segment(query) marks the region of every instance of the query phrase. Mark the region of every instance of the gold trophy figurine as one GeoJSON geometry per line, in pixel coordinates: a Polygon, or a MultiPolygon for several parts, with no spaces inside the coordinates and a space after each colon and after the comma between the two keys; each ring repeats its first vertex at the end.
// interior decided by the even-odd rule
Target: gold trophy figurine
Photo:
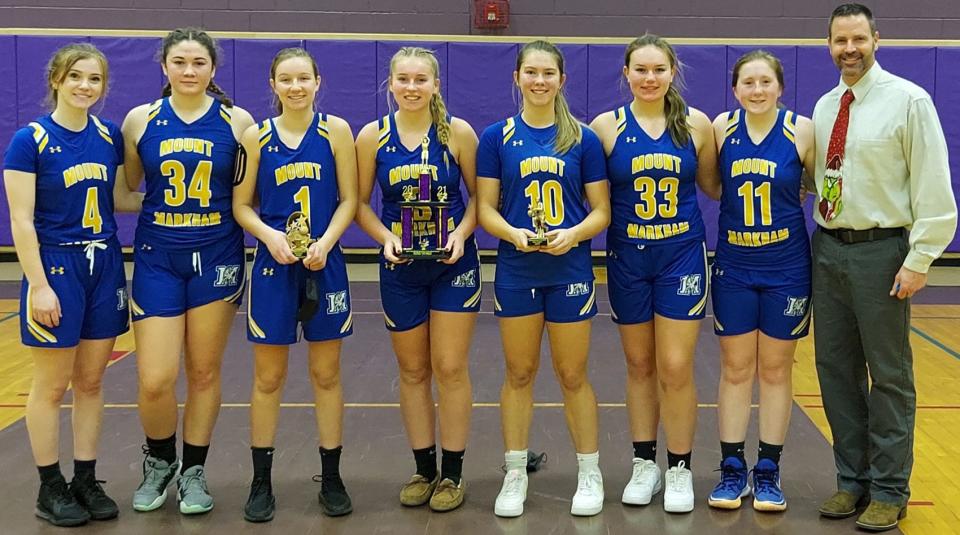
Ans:
{"type": "Polygon", "coordinates": [[[536,201],[532,200],[528,210],[528,214],[531,218],[534,233],[537,234],[533,237],[527,237],[527,243],[531,246],[543,246],[548,244],[549,240],[546,235],[547,229],[543,204],[538,198],[536,201]]]}
{"type": "Polygon", "coordinates": [[[310,238],[310,225],[307,215],[299,211],[295,211],[288,216],[285,228],[286,238],[293,254],[297,258],[302,259],[306,257],[309,246],[316,241],[310,238]]]}

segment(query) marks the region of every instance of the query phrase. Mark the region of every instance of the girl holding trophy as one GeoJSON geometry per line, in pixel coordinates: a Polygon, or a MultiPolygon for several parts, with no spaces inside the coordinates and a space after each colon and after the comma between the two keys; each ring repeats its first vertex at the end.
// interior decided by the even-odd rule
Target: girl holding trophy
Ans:
{"type": "Polygon", "coordinates": [[[477,137],[467,122],[449,116],[440,93],[439,65],[431,50],[404,46],[391,58],[388,104],[397,111],[363,127],[356,141],[360,198],[356,222],[383,247],[380,268],[380,289],[386,327],[390,332],[400,371],[400,403],[408,438],[416,463],[416,472],[400,491],[400,503],[409,506],[428,504],[435,511],[449,511],[461,505],[466,487],[462,477],[462,463],[468,436],[472,399],[467,359],[481,294],[479,258],[473,232],[476,222],[474,196],[477,137]],[[435,419],[431,377],[437,376],[442,454],[439,473],[436,460],[435,419]],[[435,216],[436,206],[421,206],[406,212],[414,197],[423,200],[438,199],[449,215],[441,219],[435,216]],[[383,211],[378,217],[369,202],[375,182],[382,193],[383,211]],[[417,258],[438,258],[411,262],[409,245],[415,245],[417,258]],[[465,186],[469,197],[463,197],[461,185],[465,186]]]}
{"type": "Polygon", "coordinates": [[[532,414],[533,381],[539,367],[542,333],[545,325],[549,335],[553,364],[561,386],[567,420],[576,450],[579,468],[578,487],[572,501],[572,515],[595,515],[602,510],[603,486],[598,460],[597,402],[587,374],[591,320],[597,312],[589,240],[608,225],[610,214],[606,167],[602,147],[595,133],[572,117],[561,90],[565,81],[563,56],[553,44],[537,40],[521,48],[513,78],[522,96],[522,112],[485,129],[478,152],[478,208],[482,226],[500,240],[497,261],[495,314],[499,317],[506,363],[506,376],[501,394],[501,411],[507,473],[496,501],[495,513],[500,516],[520,516],[523,510],[527,486],[527,443],[532,414]],[[544,233],[543,225],[553,228],[544,233]]]}
{"type": "Polygon", "coordinates": [[[271,483],[272,456],[281,399],[287,371],[289,345],[298,341],[300,333],[309,343],[309,370],[314,392],[323,482],[318,498],[325,514],[332,516],[348,515],[353,507],[339,473],[343,404],[339,362],[342,339],[352,333],[352,317],[345,261],[338,241],[355,216],[357,201],[356,161],[351,129],[343,119],[313,110],[320,79],[315,60],[302,48],[286,48],[274,57],[270,72],[270,85],[276,97],[278,116],[246,129],[241,141],[245,158],[234,191],[233,207],[238,223],[260,241],[252,268],[248,303],[247,336],[254,345],[255,370],[251,404],[251,445],[254,473],[244,516],[251,523],[272,520],[276,506],[271,483]],[[255,200],[259,201],[259,215],[254,209],[255,200]]]}

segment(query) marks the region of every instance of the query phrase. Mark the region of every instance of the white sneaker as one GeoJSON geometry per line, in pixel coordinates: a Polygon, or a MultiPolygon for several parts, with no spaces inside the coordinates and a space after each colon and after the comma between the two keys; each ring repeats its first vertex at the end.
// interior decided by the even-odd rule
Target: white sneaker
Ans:
{"type": "Polygon", "coordinates": [[[664,511],[674,513],[684,513],[691,512],[694,507],[694,495],[691,471],[685,467],[685,463],[681,461],[678,466],[668,469],[665,474],[664,481],[664,511]]]}
{"type": "Polygon", "coordinates": [[[660,492],[662,488],[661,477],[661,471],[654,461],[637,458],[633,458],[633,470],[631,478],[624,489],[622,496],[622,503],[633,505],[648,505],[652,499],[652,496],[660,492]]]}
{"type": "Polygon", "coordinates": [[[517,517],[522,515],[528,483],[528,477],[524,470],[514,469],[508,471],[504,479],[502,487],[495,501],[495,515],[503,517],[517,517]]]}
{"type": "Polygon", "coordinates": [[[577,490],[572,499],[571,514],[577,516],[592,516],[600,513],[603,507],[604,493],[602,475],[598,469],[593,471],[578,474],[578,485],[577,490]]]}

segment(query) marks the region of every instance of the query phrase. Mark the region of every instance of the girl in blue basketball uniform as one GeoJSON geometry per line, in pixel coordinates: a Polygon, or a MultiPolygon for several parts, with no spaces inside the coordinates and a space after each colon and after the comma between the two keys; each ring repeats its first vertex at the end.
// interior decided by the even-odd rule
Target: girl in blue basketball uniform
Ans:
{"type": "Polygon", "coordinates": [[[787,504],[780,487],[779,462],[792,408],[791,372],[797,340],[807,334],[810,321],[811,258],[801,201],[798,194],[804,169],[812,176],[814,149],[812,121],[778,105],[784,84],[782,65],[776,57],[760,49],[742,56],[733,67],[733,91],[742,108],[718,115],[714,122],[723,185],[716,255],[713,270],[714,331],[720,338],[722,361],[718,399],[721,448],[721,479],[709,497],[709,506],[734,510],[751,491],[744,454],[744,441],[750,417],[754,377],[759,376],[759,446],[757,463],[753,469],[753,508],[762,511],[783,511],[787,504]]]}
{"type": "Polygon", "coordinates": [[[146,192],[136,232],[131,306],[136,341],[139,382],[138,407],[146,438],[144,479],[132,498],[135,511],[153,511],[165,502],[167,485],[178,472],[178,507],[184,515],[211,511],[214,502],[207,489],[203,467],[220,404],[220,368],[227,336],[243,291],[244,265],[243,235],[232,214],[232,187],[239,136],[254,122],[247,112],[235,106],[213,81],[219,52],[212,38],[203,31],[188,28],[171,31],[162,41],[161,65],[168,80],[161,99],[130,110],[122,126],[126,145],[127,182],[134,191],[144,179],[146,192]],[[187,391],[184,414],[182,463],[177,460],[175,441],[178,417],[175,387],[182,351],[185,356],[187,391]]]}
{"type": "Polygon", "coordinates": [[[103,405],[101,382],[117,336],[128,330],[129,318],[126,284],[114,210],[137,211],[143,196],[130,193],[124,180],[123,138],[116,126],[89,113],[107,90],[108,62],[99,50],[88,44],[71,44],[56,51],[47,67],[48,95],[53,111],[15,132],[4,157],[4,179],[10,210],[13,240],[24,274],[21,292],[21,341],[33,352],[33,378],[26,406],[26,425],[41,482],[35,514],[57,526],[70,526],[117,517],[118,507],[104,492],[94,473],[103,405]],[[64,392],[73,383],[74,476],[68,487],[59,467],[59,411],[64,392]]]}
{"type": "Polygon", "coordinates": [[[254,382],[251,400],[251,445],[254,475],[244,515],[248,521],[261,522],[273,519],[275,504],[271,482],[273,447],[283,387],[287,373],[289,345],[298,341],[300,332],[309,343],[309,369],[314,391],[320,453],[323,472],[319,499],[325,513],[334,517],[351,513],[352,505],[339,473],[343,404],[339,364],[341,340],[353,332],[346,266],[338,240],[354,218],[357,203],[356,160],[352,132],[344,119],[313,110],[320,79],[314,58],[302,48],[286,48],[277,53],[270,68],[270,83],[277,99],[278,116],[248,128],[241,139],[246,161],[241,180],[234,190],[233,204],[236,221],[259,240],[250,278],[250,293],[247,304],[247,336],[254,344],[254,382]],[[293,255],[285,233],[287,218],[296,211],[306,215],[313,241],[302,260],[293,255]],[[255,200],[259,205],[259,215],[254,209],[255,200]]]}
{"type": "Polygon", "coordinates": [[[507,474],[495,504],[495,514],[508,517],[522,515],[527,487],[527,444],[532,414],[533,381],[539,366],[542,332],[547,327],[553,364],[563,394],[565,411],[578,459],[578,487],[572,501],[571,514],[589,516],[601,512],[604,493],[598,458],[597,402],[587,374],[591,318],[597,313],[589,240],[607,226],[611,214],[603,149],[596,135],[572,116],[562,92],[565,80],[563,55],[552,43],[537,41],[524,45],[519,52],[514,79],[523,98],[520,114],[489,126],[482,135],[478,155],[478,209],[482,226],[499,240],[495,289],[495,311],[500,323],[507,372],[501,394],[501,412],[507,474]],[[532,245],[528,240],[534,236],[531,214],[548,226],[546,245],[532,245]],[[542,207],[542,216],[530,209],[542,207]]]}
{"type": "Polygon", "coordinates": [[[679,63],[670,43],[649,33],[631,42],[626,48],[623,71],[633,96],[631,103],[600,115],[592,123],[605,146],[612,191],[613,219],[607,234],[608,286],[613,319],[618,325],[627,364],[627,404],[634,451],[632,475],[621,496],[624,504],[646,505],[665,486],[664,509],[669,512],[690,512],[694,503],[690,458],[696,424],[697,401],[693,373],[694,350],[707,303],[708,280],[704,225],[697,201],[696,186],[713,198],[719,197],[720,182],[716,172],[716,152],[710,120],[700,111],[687,106],[678,90],[679,63]],[[668,468],[662,484],[656,461],[657,428],[661,420],[667,437],[668,468]]]}
{"type": "Polygon", "coordinates": [[[417,467],[414,475],[400,490],[400,502],[410,507],[428,503],[433,511],[448,511],[460,506],[464,498],[465,486],[461,473],[469,427],[472,399],[467,357],[481,297],[480,264],[475,240],[476,210],[474,202],[477,136],[469,124],[448,114],[440,92],[439,65],[431,50],[417,47],[402,47],[391,59],[388,87],[397,111],[365,126],[357,136],[357,152],[360,201],[356,222],[383,247],[379,278],[386,326],[389,330],[400,371],[400,408],[417,467]],[[449,204],[447,243],[437,243],[433,220],[430,210],[414,215],[413,231],[423,230],[428,248],[442,248],[450,252],[448,260],[403,262],[398,256],[401,249],[401,202],[405,187],[416,186],[422,169],[421,141],[427,137],[433,198],[441,188],[446,191],[449,204]],[[442,466],[438,472],[436,462],[435,417],[431,378],[437,377],[442,466]],[[382,193],[382,213],[378,217],[369,201],[375,182],[382,193]],[[469,197],[462,196],[462,185],[469,197]]]}

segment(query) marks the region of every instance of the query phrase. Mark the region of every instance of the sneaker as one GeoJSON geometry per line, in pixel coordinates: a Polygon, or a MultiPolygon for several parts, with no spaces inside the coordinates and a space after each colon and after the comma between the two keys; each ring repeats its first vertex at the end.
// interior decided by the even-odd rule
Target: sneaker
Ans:
{"type": "Polygon", "coordinates": [[[587,473],[582,472],[578,474],[578,485],[577,490],[572,499],[571,510],[571,514],[577,516],[592,516],[600,513],[603,507],[604,493],[602,475],[598,469],[587,473]]]}
{"type": "Polygon", "coordinates": [[[148,450],[144,447],[145,458],[143,462],[143,481],[136,490],[133,497],[133,509],[143,512],[155,510],[163,505],[167,496],[166,488],[179,470],[180,466],[179,460],[175,460],[172,464],[157,457],[149,455],[148,450]]]}
{"type": "Polygon", "coordinates": [[[495,515],[503,517],[516,517],[522,515],[528,484],[528,478],[526,473],[517,469],[513,469],[508,471],[504,479],[502,487],[495,501],[495,515]]]}
{"type": "Polygon", "coordinates": [[[249,496],[244,508],[244,519],[250,522],[258,523],[271,521],[274,516],[276,503],[272,490],[272,482],[268,479],[259,477],[255,477],[252,481],[249,496]]]}
{"type": "Polygon", "coordinates": [[[88,511],[77,501],[63,477],[59,476],[54,482],[45,484],[41,483],[36,504],[35,515],[47,521],[56,526],[79,526],[87,523],[91,517],[88,511]]]}
{"type": "Polygon", "coordinates": [[[400,501],[403,506],[419,506],[428,502],[434,492],[439,481],[439,474],[432,480],[428,480],[426,477],[419,474],[414,474],[408,482],[401,488],[400,495],[400,501]]]}
{"type": "Polygon", "coordinates": [[[213,509],[214,503],[213,497],[209,493],[205,477],[203,466],[197,465],[189,468],[181,473],[177,482],[179,507],[181,514],[201,514],[206,513],[213,509]]]}
{"type": "Polygon", "coordinates": [[[453,510],[457,508],[463,503],[465,495],[465,483],[463,478],[461,477],[459,484],[454,484],[451,479],[444,478],[437,486],[429,502],[429,506],[431,510],[439,512],[445,512],[453,510]]]}
{"type": "Polygon", "coordinates": [[[684,513],[691,512],[694,507],[694,495],[691,471],[685,467],[685,463],[682,460],[678,465],[667,470],[664,477],[664,511],[674,513],[684,513]]]}
{"type": "Polygon", "coordinates": [[[318,495],[319,502],[322,507],[324,514],[331,517],[342,516],[349,514],[353,511],[351,500],[339,475],[333,476],[325,476],[321,477],[321,489],[318,495]]]}
{"type": "Polygon", "coordinates": [[[715,508],[731,510],[741,508],[742,498],[750,495],[751,488],[748,482],[748,472],[744,462],[737,457],[728,457],[722,460],[720,467],[721,477],[719,482],[713,490],[708,499],[708,505],[715,508]]]}
{"type": "Polygon", "coordinates": [[[781,489],[779,466],[773,461],[769,459],[760,459],[753,469],[754,498],[753,503],[753,508],[758,511],[777,512],[786,510],[786,501],[781,489]]]}
{"type": "Polygon", "coordinates": [[[654,461],[637,458],[633,458],[633,470],[631,478],[624,489],[622,496],[622,503],[633,505],[648,505],[652,499],[652,496],[660,492],[662,488],[661,477],[661,471],[654,461]]]}
{"type": "Polygon", "coordinates": [[[109,520],[117,517],[119,513],[118,506],[114,500],[107,496],[101,484],[105,482],[97,480],[92,472],[73,477],[69,485],[70,490],[77,502],[86,509],[92,519],[97,520],[109,520]]]}

